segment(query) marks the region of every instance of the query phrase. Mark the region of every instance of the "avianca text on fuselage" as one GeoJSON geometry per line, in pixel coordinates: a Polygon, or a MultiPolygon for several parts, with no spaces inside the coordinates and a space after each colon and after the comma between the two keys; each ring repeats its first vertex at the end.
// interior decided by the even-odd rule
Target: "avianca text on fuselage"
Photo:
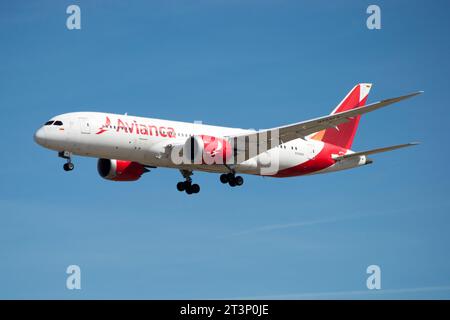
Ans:
{"type": "Polygon", "coordinates": [[[105,124],[100,127],[98,132],[96,132],[97,135],[106,132],[111,129],[113,129],[117,132],[122,132],[130,134],[143,135],[154,136],[158,136],[172,138],[176,137],[175,129],[171,127],[159,126],[148,124],[138,123],[135,119],[130,122],[125,121],[117,117],[117,124],[113,126],[109,117],[107,115],[106,119],[105,124]]]}
{"type": "Polygon", "coordinates": [[[98,158],[98,171],[101,177],[115,181],[135,181],[152,168],[162,167],[178,169],[182,174],[184,180],[177,183],[177,189],[190,194],[199,192],[200,186],[192,182],[193,171],[200,171],[220,174],[220,181],[233,187],[242,185],[244,180],[240,174],[247,174],[276,177],[288,177],[331,172],[358,167],[372,163],[368,156],[374,154],[414,145],[410,143],[375,149],[355,152],[351,148],[360,119],[362,115],[422,93],[421,91],[402,96],[373,103],[365,104],[372,84],[362,82],[353,88],[329,115],[291,124],[258,131],[146,118],[95,112],[76,112],[59,115],[48,121],[36,131],[34,138],[37,143],[46,148],[58,151],[58,155],[67,160],[63,167],[67,171],[73,170],[72,155],[78,155],[98,158]],[[191,161],[174,161],[174,155],[191,161]],[[268,137],[266,141],[260,140],[263,136],[268,137]],[[91,131],[91,127],[100,129],[91,131]],[[236,143],[243,140],[243,144],[236,143]]]}

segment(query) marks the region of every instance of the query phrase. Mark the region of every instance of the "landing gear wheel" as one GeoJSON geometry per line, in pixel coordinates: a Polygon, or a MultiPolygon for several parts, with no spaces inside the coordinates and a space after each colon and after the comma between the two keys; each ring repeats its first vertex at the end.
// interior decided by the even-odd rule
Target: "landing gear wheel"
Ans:
{"type": "Polygon", "coordinates": [[[67,160],[67,162],[63,165],[63,169],[66,171],[71,171],[74,169],[74,165],[71,160],[71,153],[67,151],[60,151],[62,152],[58,152],[58,156],[62,158],[67,160]]]}
{"type": "Polygon", "coordinates": [[[63,169],[66,171],[72,171],[74,168],[74,164],[72,162],[68,162],[67,164],[66,162],[63,166],[63,169]]]}
{"type": "Polygon", "coordinates": [[[185,182],[178,182],[176,188],[177,186],[177,190],[181,192],[184,191],[185,191],[185,182]]]}
{"type": "Polygon", "coordinates": [[[190,189],[191,189],[192,193],[199,193],[200,189],[200,186],[197,184],[193,184],[190,189]]]}
{"type": "Polygon", "coordinates": [[[225,184],[229,182],[228,175],[226,174],[222,174],[221,173],[220,178],[221,183],[225,184]]]}
{"type": "Polygon", "coordinates": [[[234,172],[230,172],[230,173],[220,175],[220,181],[225,184],[226,183],[227,183],[232,187],[239,186],[243,185],[244,181],[244,179],[240,176],[235,176],[235,174],[234,172]]]}
{"type": "Polygon", "coordinates": [[[236,176],[234,180],[235,180],[236,185],[239,186],[243,185],[244,181],[244,179],[240,176],[236,176]]]}
{"type": "Polygon", "coordinates": [[[183,176],[186,180],[181,182],[177,182],[177,190],[181,191],[185,191],[188,195],[192,194],[197,193],[200,191],[200,186],[197,184],[192,184],[192,178],[191,180],[192,171],[184,170],[180,170],[183,176]]]}

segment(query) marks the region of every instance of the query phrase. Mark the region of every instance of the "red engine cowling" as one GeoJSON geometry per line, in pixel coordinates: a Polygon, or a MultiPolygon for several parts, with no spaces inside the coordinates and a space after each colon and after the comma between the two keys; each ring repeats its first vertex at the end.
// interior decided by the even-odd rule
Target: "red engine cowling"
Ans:
{"type": "Polygon", "coordinates": [[[97,168],[99,175],[104,178],[108,180],[119,181],[135,181],[139,179],[143,173],[148,172],[148,170],[144,166],[139,163],[130,161],[107,159],[98,159],[97,168]]]}
{"type": "Polygon", "coordinates": [[[220,138],[211,136],[203,135],[199,135],[188,138],[183,148],[183,153],[185,158],[185,162],[189,163],[202,164],[225,164],[229,160],[232,155],[232,149],[230,144],[227,140],[220,138]]]}

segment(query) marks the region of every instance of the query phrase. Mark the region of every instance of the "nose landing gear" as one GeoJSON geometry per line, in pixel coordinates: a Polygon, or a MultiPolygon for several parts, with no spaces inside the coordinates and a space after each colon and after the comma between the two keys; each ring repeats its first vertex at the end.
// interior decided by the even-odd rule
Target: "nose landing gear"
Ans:
{"type": "Polygon", "coordinates": [[[74,169],[74,165],[71,159],[71,153],[66,151],[61,151],[63,152],[59,152],[58,155],[60,157],[67,160],[67,162],[63,165],[63,169],[66,171],[71,171],[74,169]]]}
{"type": "Polygon", "coordinates": [[[233,173],[221,174],[220,177],[220,181],[224,184],[228,183],[231,187],[239,186],[243,185],[244,181],[244,179],[240,176],[235,176],[235,173],[231,172],[233,173]]]}

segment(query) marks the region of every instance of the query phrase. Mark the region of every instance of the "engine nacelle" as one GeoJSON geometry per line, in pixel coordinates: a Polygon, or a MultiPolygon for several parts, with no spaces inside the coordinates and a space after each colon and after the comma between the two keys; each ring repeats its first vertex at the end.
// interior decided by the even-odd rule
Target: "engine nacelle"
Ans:
{"type": "Polygon", "coordinates": [[[97,168],[99,175],[103,178],[114,181],[136,181],[141,177],[143,173],[150,171],[141,164],[136,162],[120,160],[110,159],[98,159],[97,168]]]}
{"type": "Polygon", "coordinates": [[[204,164],[225,164],[229,160],[232,155],[232,149],[230,143],[224,139],[211,136],[203,135],[191,136],[193,137],[188,138],[183,147],[183,154],[185,163],[204,164]]]}

